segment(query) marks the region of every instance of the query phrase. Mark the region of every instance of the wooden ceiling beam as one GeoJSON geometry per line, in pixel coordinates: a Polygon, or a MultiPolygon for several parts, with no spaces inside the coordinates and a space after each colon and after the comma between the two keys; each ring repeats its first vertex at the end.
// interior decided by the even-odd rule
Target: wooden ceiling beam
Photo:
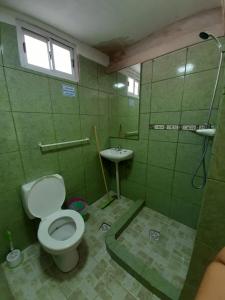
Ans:
{"type": "MultiPolygon", "coordinates": [[[[109,73],[120,70],[126,67],[152,59],[162,55],[191,45],[200,42],[199,36],[199,32],[204,31],[210,32],[217,36],[223,36],[225,31],[223,19],[225,15],[224,12],[224,4],[223,6],[213,9],[207,10],[176,22],[159,31],[152,34],[148,37],[124,49],[123,52],[116,52],[110,59],[110,64],[107,70],[109,73]]],[[[221,0],[223,4],[225,0],[221,0]]]]}

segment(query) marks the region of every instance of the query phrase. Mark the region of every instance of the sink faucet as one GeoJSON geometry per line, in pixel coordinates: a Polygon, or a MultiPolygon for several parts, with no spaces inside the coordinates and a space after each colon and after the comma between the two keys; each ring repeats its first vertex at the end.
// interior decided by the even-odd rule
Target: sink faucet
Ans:
{"type": "Polygon", "coordinates": [[[119,151],[121,150],[121,146],[119,144],[116,149],[119,151]]]}

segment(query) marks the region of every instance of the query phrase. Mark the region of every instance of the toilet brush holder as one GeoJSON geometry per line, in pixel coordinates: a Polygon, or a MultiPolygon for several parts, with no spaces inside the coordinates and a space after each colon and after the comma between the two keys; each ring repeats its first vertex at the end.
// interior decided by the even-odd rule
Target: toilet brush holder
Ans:
{"type": "Polygon", "coordinates": [[[22,254],[20,250],[18,249],[14,249],[12,237],[12,235],[11,231],[7,230],[6,233],[7,238],[9,242],[9,244],[10,252],[7,254],[6,259],[7,263],[10,268],[14,268],[18,266],[21,263],[22,259],[22,254]]]}
{"type": "Polygon", "coordinates": [[[14,268],[18,266],[21,263],[22,259],[22,254],[20,250],[19,249],[15,249],[11,251],[7,254],[6,259],[7,263],[10,268],[14,268]]]}

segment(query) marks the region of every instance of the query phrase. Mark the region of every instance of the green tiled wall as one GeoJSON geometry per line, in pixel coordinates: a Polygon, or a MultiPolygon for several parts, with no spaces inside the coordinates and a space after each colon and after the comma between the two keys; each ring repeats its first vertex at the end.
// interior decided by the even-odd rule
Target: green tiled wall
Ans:
{"type": "MultiPolygon", "coordinates": [[[[152,61],[148,61],[142,64],[141,88],[139,136],[139,141],[133,141],[118,139],[111,139],[111,146],[120,145],[134,150],[134,157],[133,162],[125,162],[120,165],[121,171],[121,188],[122,194],[133,199],[144,198],[148,206],[170,217],[191,227],[196,228],[202,200],[202,191],[193,189],[191,185],[191,178],[201,156],[202,137],[190,132],[179,131],[157,131],[148,129],[149,123],[156,124],[204,124],[207,119],[209,103],[210,103],[218,64],[218,49],[213,41],[206,41],[157,58],[152,61]],[[186,64],[193,65],[193,70],[183,68],[186,64]]],[[[213,112],[211,123],[216,123],[219,96],[221,89],[219,89],[213,112]]],[[[202,169],[198,175],[197,181],[201,179],[202,169]]],[[[208,165],[211,150],[209,149],[207,160],[208,165]]],[[[115,189],[115,180],[112,180],[112,185],[115,189]]]]}
{"type": "Polygon", "coordinates": [[[225,220],[224,216],[225,208],[225,157],[224,153],[225,145],[225,98],[223,94],[221,99],[221,103],[218,116],[218,121],[217,132],[212,150],[212,156],[207,183],[203,199],[203,203],[199,220],[197,231],[197,235],[191,262],[186,282],[180,299],[191,299],[191,293],[195,294],[199,285],[206,268],[215,256],[225,245],[225,220]]]}
{"type": "Polygon", "coordinates": [[[1,42],[0,69],[0,194],[0,262],[4,260],[8,249],[8,244],[5,238],[6,229],[12,230],[16,247],[23,248],[36,239],[35,221],[30,221],[24,213],[22,206],[20,194],[20,188],[22,184],[47,174],[60,173],[64,178],[68,195],[79,196],[86,198],[90,204],[104,194],[104,188],[100,171],[93,131],[93,125],[97,126],[102,147],[108,147],[109,127],[109,99],[115,95],[112,86],[115,74],[106,75],[104,67],[80,56],[80,80],[79,85],[22,68],[19,63],[16,35],[16,30],[14,26],[0,23],[1,42]],[[65,149],[60,151],[43,154],[39,151],[38,142],[49,143],[85,138],[90,137],[91,143],[85,146],[65,149]],[[73,85],[77,92],[76,97],[67,97],[62,94],[62,83],[73,85]]]}

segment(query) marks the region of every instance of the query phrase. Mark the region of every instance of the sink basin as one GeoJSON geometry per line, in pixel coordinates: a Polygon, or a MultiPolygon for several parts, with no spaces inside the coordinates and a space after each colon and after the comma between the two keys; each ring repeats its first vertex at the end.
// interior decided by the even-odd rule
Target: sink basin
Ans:
{"type": "Polygon", "coordinates": [[[133,152],[132,150],[116,148],[109,148],[111,149],[107,149],[100,152],[100,155],[105,158],[113,162],[117,163],[124,160],[127,160],[133,157],[133,152]]]}

